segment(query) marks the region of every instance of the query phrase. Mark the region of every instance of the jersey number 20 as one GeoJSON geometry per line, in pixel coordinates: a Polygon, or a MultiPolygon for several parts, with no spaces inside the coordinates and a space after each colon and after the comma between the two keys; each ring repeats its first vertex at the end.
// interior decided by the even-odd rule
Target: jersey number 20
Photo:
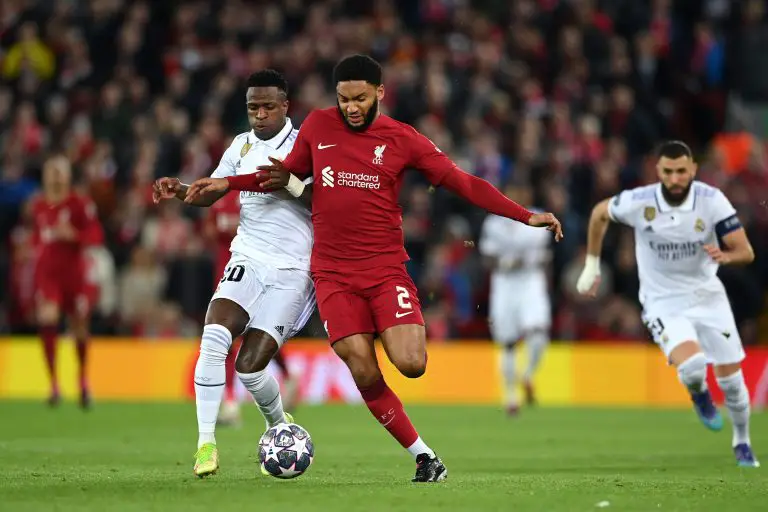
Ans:
{"type": "Polygon", "coordinates": [[[224,274],[220,282],[228,281],[231,282],[237,282],[241,281],[244,275],[245,270],[243,265],[236,265],[231,267],[227,267],[224,272],[224,274]]]}

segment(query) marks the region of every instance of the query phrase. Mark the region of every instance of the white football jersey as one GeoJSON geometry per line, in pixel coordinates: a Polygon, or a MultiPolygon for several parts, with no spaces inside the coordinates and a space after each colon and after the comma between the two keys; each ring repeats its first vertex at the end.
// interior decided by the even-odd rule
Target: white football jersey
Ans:
{"type": "Polygon", "coordinates": [[[695,300],[712,293],[724,293],[724,287],[716,275],[719,266],[701,247],[706,244],[718,244],[721,237],[741,227],[734,207],[719,189],[694,180],[687,199],[678,206],[671,206],[664,199],[660,183],[624,191],[610,200],[608,212],[612,220],[633,227],[635,232],[635,245],[640,285],[639,300],[647,308],[647,303],[668,303],[671,299],[681,307],[687,305],[686,297],[695,300]]]}
{"type": "MultiPolygon", "coordinates": [[[[297,200],[284,194],[253,192],[242,191],[240,195],[240,223],[230,247],[231,252],[242,254],[250,258],[267,263],[277,268],[291,268],[308,271],[313,238],[311,212],[297,200]]],[[[242,133],[235,138],[211,176],[217,178],[256,173],[258,166],[270,163],[268,157],[285,158],[294,145],[298,133],[288,118],[283,128],[273,139],[263,140],[256,137],[253,131],[242,133]]],[[[312,183],[311,176],[303,182],[312,183]]]]}
{"type": "Polygon", "coordinates": [[[495,215],[488,215],[485,220],[482,229],[479,247],[481,254],[511,261],[519,261],[523,263],[518,269],[511,271],[493,271],[491,279],[491,293],[495,295],[513,291],[518,294],[523,290],[534,287],[546,292],[547,286],[546,275],[542,264],[548,260],[551,233],[545,229],[532,227],[514,220],[495,215]]]}

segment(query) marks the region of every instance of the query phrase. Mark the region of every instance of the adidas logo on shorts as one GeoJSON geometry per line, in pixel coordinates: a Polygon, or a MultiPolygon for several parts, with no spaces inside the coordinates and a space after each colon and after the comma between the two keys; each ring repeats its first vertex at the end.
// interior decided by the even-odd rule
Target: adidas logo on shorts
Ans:
{"type": "Polygon", "coordinates": [[[282,336],[284,335],[284,326],[275,326],[275,330],[282,336]]]}

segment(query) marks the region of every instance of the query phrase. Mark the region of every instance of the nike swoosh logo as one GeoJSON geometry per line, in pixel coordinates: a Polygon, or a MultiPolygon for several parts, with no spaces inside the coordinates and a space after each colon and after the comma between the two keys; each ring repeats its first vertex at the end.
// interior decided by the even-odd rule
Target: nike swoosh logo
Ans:
{"type": "Polygon", "coordinates": [[[336,146],[336,144],[322,145],[324,144],[318,144],[317,149],[320,150],[325,149],[336,146]]]}
{"type": "Polygon", "coordinates": [[[398,319],[411,314],[415,312],[411,311],[409,312],[402,313],[397,311],[395,315],[398,319]]]}

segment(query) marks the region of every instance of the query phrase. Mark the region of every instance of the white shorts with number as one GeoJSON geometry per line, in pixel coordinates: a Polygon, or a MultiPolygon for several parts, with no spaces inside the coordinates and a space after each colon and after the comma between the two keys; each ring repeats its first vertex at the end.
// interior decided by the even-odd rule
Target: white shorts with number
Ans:
{"type": "Polygon", "coordinates": [[[551,310],[549,297],[546,289],[542,286],[532,286],[525,288],[516,287],[509,290],[502,290],[494,289],[491,294],[489,308],[489,328],[494,341],[501,344],[513,344],[534,330],[549,330],[551,322],[551,310]]]}
{"type": "Polygon", "coordinates": [[[663,351],[667,359],[674,349],[685,341],[697,341],[712,364],[719,365],[731,364],[740,362],[746,357],[727,296],[723,293],[715,295],[712,299],[695,305],[678,312],[664,312],[666,308],[652,304],[644,308],[643,319],[653,338],[663,351]]]}
{"type": "Polygon", "coordinates": [[[316,303],[314,288],[309,272],[295,269],[278,269],[235,252],[228,263],[217,288],[211,300],[224,299],[233,301],[245,310],[250,318],[247,329],[258,329],[271,335],[280,347],[288,339],[296,335],[305,325],[314,311],[316,303]]]}

